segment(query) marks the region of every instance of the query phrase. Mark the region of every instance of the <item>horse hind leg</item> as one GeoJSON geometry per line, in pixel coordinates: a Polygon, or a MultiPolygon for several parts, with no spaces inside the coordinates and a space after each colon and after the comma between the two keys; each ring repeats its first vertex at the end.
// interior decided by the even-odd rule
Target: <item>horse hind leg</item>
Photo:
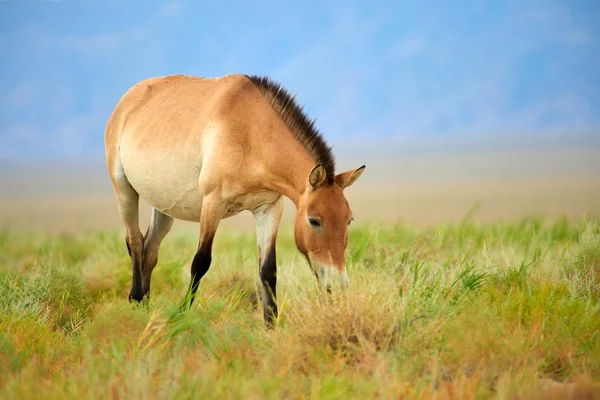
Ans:
{"type": "Polygon", "coordinates": [[[142,279],[142,284],[143,296],[149,295],[152,272],[158,261],[159,249],[163,240],[170,230],[173,224],[173,218],[162,213],[155,209],[153,209],[149,228],[144,240],[143,256],[142,279]]]}
{"type": "Polygon", "coordinates": [[[129,296],[129,300],[141,301],[144,295],[142,280],[143,276],[142,272],[143,258],[144,238],[139,228],[139,195],[130,184],[123,172],[112,176],[111,175],[116,194],[119,211],[122,221],[126,229],[126,243],[128,251],[132,261],[132,287],[129,296]]]}

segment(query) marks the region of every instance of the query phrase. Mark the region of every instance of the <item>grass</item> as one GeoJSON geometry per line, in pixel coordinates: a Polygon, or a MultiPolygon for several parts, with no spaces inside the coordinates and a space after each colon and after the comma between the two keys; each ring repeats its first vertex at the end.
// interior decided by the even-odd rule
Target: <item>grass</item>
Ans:
{"type": "Polygon", "coordinates": [[[600,394],[600,224],[593,220],[575,223],[562,219],[550,224],[532,217],[521,221],[489,224],[461,223],[417,229],[406,226],[352,226],[348,253],[349,291],[328,295],[319,291],[310,271],[294,247],[290,229],[282,229],[278,246],[280,315],[275,331],[266,331],[263,326],[254,235],[220,231],[215,244],[212,268],[202,282],[198,300],[190,310],[182,313],[178,307],[188,285],[189,267],[197,240],[196,236],[174,232],[166,238],[153,279],[153,294],[148,306],[126,303],[130,282],[130,263],[121,232],[47,236],[33,233],[0,232],[0,398],[436,398],[594,398],[600,394]]]}

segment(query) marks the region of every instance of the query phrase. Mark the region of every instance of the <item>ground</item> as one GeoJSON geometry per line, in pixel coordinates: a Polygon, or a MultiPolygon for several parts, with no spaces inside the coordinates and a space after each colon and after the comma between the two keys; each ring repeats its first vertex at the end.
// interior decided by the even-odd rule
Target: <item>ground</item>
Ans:
{"type": "Polygon", "coordinates": [[[198,238],[194,233],[176,231],[166,238],[152,282],[150,303],[135,305],[126,301],[131,282],[130,265],[121,230],[52,234],[5,231],[0,234],[0,317],[0,398],[433,398],[593,398],[600,395],[600,225],[593,217],[582,220],[527,218],[511,222],[471,222],[467,217],[464,221],[423,226],[360,223],[352,226],[348,254],[349,290],[328,295],[320,292],[310,270],[294,247],[290,226],[282,227],[278,247],[280,316],[273,332],[263,326],[254,235],[238,230],[222,230],[216,239],[212,268],[202,282],[198,300],[190,310],[182,312],[179,307],[188,283],[189,267],[198,238]]]}

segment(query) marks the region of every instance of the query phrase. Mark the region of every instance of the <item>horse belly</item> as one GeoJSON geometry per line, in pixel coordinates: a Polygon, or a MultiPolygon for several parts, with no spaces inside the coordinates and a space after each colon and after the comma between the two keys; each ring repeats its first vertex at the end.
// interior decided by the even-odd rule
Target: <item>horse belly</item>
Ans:
{"type": "Polygon", "coordinates": [[[166,155],[158,156],[154,154],[144,154],[138,151],[133,158],[122,147],[121,152],[123,168],[127,179],[139,195],[155,209],[176,219],[199,222],[202,205],[202,196],[199,190],[198,183],[202,162],[200,158],[187,161],[183,161],[180,152],[179,157],[166,155]]]}
{"type": "Polygon", "coordinates": [[[228,218],[246,210],[252,211],[257,209],[266,204],[270,204],[278,200],[281,195],[275,192],[269,191],[258,191],[260,192],[249,193],[238,196],[227,203],[225,210],[224,218],[228,218]]]}

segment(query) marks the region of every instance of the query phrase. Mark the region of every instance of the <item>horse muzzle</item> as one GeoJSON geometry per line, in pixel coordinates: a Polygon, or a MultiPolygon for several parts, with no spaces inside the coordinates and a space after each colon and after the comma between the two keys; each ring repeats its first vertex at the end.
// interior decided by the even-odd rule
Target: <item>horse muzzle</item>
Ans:
{"type": "Polygon", "coordinates": [[[349,285],[349,280],[347,272],[345,268],[342,270],[334,267],[324,266],[318,269],[318,277],[319,283],[321,287],[329,292],[333,289],[341,288],[342,289],[346,289],[349,285]]]}

